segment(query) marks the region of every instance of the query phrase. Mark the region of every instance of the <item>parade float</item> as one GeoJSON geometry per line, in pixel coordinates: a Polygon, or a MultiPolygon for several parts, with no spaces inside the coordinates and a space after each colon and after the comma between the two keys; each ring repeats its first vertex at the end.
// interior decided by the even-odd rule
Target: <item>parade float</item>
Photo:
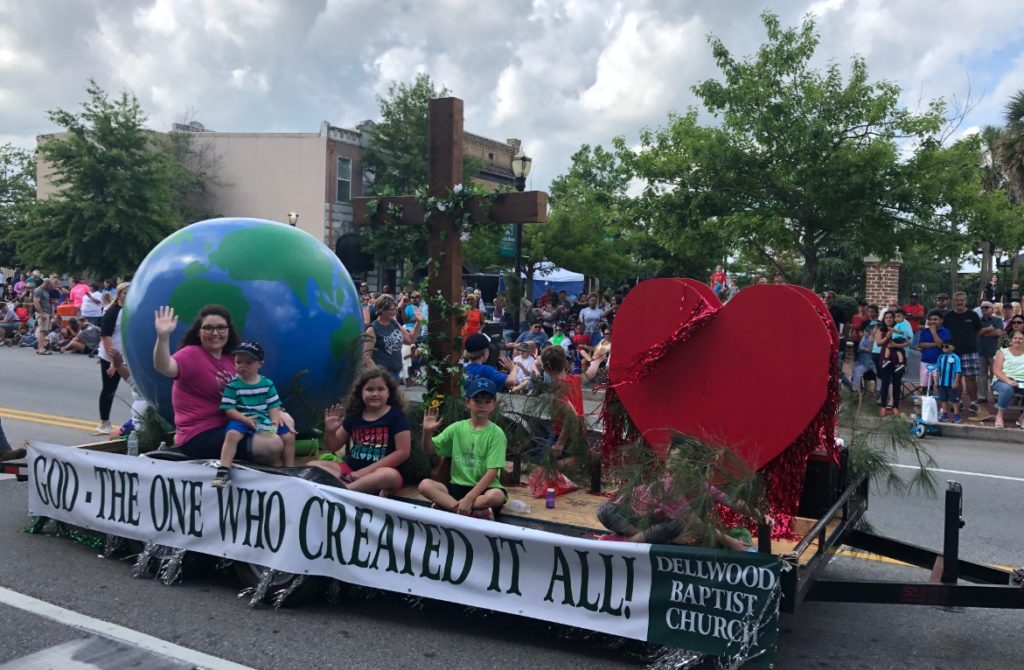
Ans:
{"type": "MultiPolygon", "coordinates": [[[[836,437],[840,400],[835,364],[839,339],[823,304],[810,290],[790,286],[753,286],[723,305],[707,286],[685,278],[643,281],[630,292],[615,319],[614,353],[601,421],[584,432],[585,456],[599,456],[590,487],[560,495],[552,508],[542,507],[521,484],[518,462],[509,465],[509,503],[493,522],[430,509],[410,485],[389,499],[352,492],[318,468],[242,468],[225,489],[212,489],[213,463],[189,461],[173,449],[154,449],[167,435],[151,438],[141,457],[125,456],[123,441],[71,448],[34,443],[24,462],[11,465],[29,484],[30,531],[53,527],[112,555],[131,551],[137,575],[154,575],[171,584],[204,564],[231,565],[250,586],[249,602],[296,603],[340,583],[455,603],[724,659],[735,666],[751,659],[770,664],[778,638],[779,616],[807,599],[1024,608],[1021,575],[958,560],[962,492],[957,484],[947,490],[944,547],[939,553],[859,529],[868,504],[868,473],[851,466],[851,454],[836,437]],[[757,552],[715,548],[711,531],[689,544],[605,542],[595,509],[613,495],[627,495],[630,476],[662,477],[681,440],[704,448],[705,461],[677,476],[699,486],[728,488],[731,479],[756,481],[757,499],[743,514],[715,505],[703,506],[699,518],[713,530],[744,527],[752,531],[757,552]],[[933,570],[929,583],[854,582],[827,578],[824,568],[844,544],[933,570]]],[[[354,285],[331,251],[301,231],[268,221],[225,219],[190,225],[158,245],[139,268],[125,307],[125,353],[139,389],[165,422],[171,417],[167,381],[152,373],[153,311],[169,303],[187,324],[205,303],[223,303],[236,315],[243,339],[259,339],[267,349],[266,375],[276,380],[301,435],[312,431],[323,408],[344,396],[358,368],[362,324],[354,285]]],[[[503,194],[489,202],[451,187],[461,180],[461,100],[431,102],[431,192],[421,198],[355,199],[355,217],[363,224],[386,218],[430,224],[431,258],[443,258],[447,271],[431,270],[429,295],[457,304],[460,222],[479,216],[497,221],[540,221],[546,207],[542,194],[503,194]],[[440,161],[453,172],[436,184],[434,167],[440,161]],[[435,138],[435,121],[446,123],[442,140],[435,138]]],[[[430,309],[433,361],[454,360],[460,340],[449,310],[430,309]]],[[[458,397],[451,366],[440,384],[431,385],[426,402],[458,397]]]]}

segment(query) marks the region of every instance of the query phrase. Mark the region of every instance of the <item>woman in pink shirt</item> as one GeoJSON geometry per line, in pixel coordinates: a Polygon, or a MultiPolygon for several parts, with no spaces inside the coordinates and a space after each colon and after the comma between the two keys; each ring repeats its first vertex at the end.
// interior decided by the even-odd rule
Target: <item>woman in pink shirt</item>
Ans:
{"type": "MultiPolygon", "coordinates": [[[[183,338],[177,353],[170,354],[169,338],[179,322],[172,308],[163,306],[156,313],[155,324],[157,336],[153,356],[155,371],[174,380],[171,395],[176,430],[175,445],[192,458],[219,458],[228,420],[220,408],[223,388],[236,374],[233,357],[224,351],[232,352],[241,339],[233,327],[230,311],[219,305],[207,305],[201,309],[198,316],[183,338]]],[[[283,449],[281,438],[272,433],[260,432],[243,440],[238,446],[236,458],[269,464],[277,463],[283,449]]]]}
{"type": "Polygon", "coordinates": [[[69,292],[69,299],[72,304],[80,309],[82,306],[84,296],[90,292],[90,286],[84,282],[79,281],[73,285],[69,292]]]}

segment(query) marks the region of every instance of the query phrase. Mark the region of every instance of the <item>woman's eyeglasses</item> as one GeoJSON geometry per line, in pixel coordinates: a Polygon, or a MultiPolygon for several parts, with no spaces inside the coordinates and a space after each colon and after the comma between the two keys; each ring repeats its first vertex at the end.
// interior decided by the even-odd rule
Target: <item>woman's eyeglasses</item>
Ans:
{"type": "Polygon", "coordinates": [[[208,333],[217,332],[225,332],[229,330],[229,326],[225,325],[201,325],[201,330],[208,333]]]}

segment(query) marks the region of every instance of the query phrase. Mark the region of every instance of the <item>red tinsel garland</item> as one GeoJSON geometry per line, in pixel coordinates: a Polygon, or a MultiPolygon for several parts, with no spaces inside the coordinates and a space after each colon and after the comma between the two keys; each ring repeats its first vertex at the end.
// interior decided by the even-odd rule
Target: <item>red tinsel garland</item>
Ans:
{"type": "MultiPolygon", "coordinates": [[[[765,489],[766,507],[763,514],[772,522],[772,538],[793,538],[792,521],[798,508],[804,482],[807,459],[812,452],[821,450],[837,461],[839,455],[835,445],[835,439],[839,401],[839,377],[834,368],[838,355],[839,340],[827,311],[815,308],[822,325],[830,336],[830,370],[826,400],[814,418],[792,445],[760,470],[765,489]]],[[[694,333],[712,320],[720,308],[709,304],[703,297],[699,297],[688,318],[670,336],[634,358],[630,363],[625,377],[607,386],[601,417],[604,429],[600,450],[606,472],[616,464],[623,444],[640,436],[623,408],[615,390],[618,386],[636,383],[645,378],[672,348],[687,341],[694,333]]],[[[751,519],[720,505],[721,517],[725,525],[755,527],[751,519]]]]}
{"type": "MultiPolygon", "coordinates": [[[[772,539],[797,539],[792,530],[792,522],[797,512],[806,474],[806,462],[811,453],[821,450],[837,463],[840,456],[835,441],[839,404],[839,375],[835,367],[838,356],[839,341],[828,312],[816,309],[823,326],[829,334],[831,339],[828,387],[825,401],[813,420],[789,447],[759,471],[765,488],[766,508],[763,513],[772,524],[772,539]]],[[[748,518],[728,508],[720,506],[721,519],[727,526],[744,526],[756,531],[756,525],[748,518]]]]}
{"type": "MultiPolygon", "coordinates": [[[[638,383],[653,371],[656,365],[677,345],[686,341],[698,330],[708,323],[722,307],[713,306],[702,296],[698,296],[698,301],[691,310],[689,316],[670,336],[634,357],[628,366],[628,372],[624,378],[612,383],[610,380],[605,389],[605,398],[601,413],[601,419],[604,431],[600,447],[601,456],[606,472],[618,464],[619,451],[623,443],[637,439],[639,434],[628,418],[615,389],[620,386],[638,383]]],[[[685,305],[685,294],[680,309],[685,305]]]]}

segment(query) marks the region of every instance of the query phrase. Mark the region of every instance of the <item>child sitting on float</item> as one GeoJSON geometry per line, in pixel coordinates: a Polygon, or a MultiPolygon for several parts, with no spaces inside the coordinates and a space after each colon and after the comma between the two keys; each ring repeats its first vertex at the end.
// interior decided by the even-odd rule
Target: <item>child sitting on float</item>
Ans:
{"type": "Polygon", "coordinates": [[[403,409],[404,401],[395,379],[385,369],[374,367],[364,372],[357,381],[344,408],[339,404],[328,408],[325,414],[325,448],[331,455],[309,463],[330,473],[343,482],[349,490],[386,495],[393,494],[402,488],[404,479],[399,469],[407,460],[411,452],[411,434],[409,422],[403,409]],[[343,460],[332,455],[343,447],[348,447],[343,460]]]}
{"type": "MultiPolygon", "coordinates": [[[[582,384],[580,376],[569,373],[569,364],[566,354],[561,347],[552,345],[542,350],[540,358],[545,380],[551,383],[553,392],[558,395],[551,419],[552,434],[547,449],[553,452],[558,469],[563,470],[573,464],[573,457],[565,454],[565,449],[570,443],[569,438],[574,433],[581,433],[583,429],[583,411],[582,384]]],[[[530,458],[540,463],[545,455],[542,450],[534,450],[530,458]]]]}
{"type": "Polygon", "coordinates": [[[450,424],[439,435],[433,435],[441,425],[438,407],[431,407],[424,413],[422,439],[423,451],[428,455],[436,454],[451,459],[451,475],[448,483],[427,479],[421,480],[418,489],[437,508],[460,514],[490,520],[494,520],[494,514],[507,502],[508,496],[498,476],[506,461],[507,439],[501,428],[490,420],[496,406],[497,387],[489,378],[477,377],[465,387],[466,403],[471,418],[450,424]]]}
{"type": "MultiPolygon", "coordinates": [[[[721,490],[706,480],[711,476],[706,471],[694,486],[684,486],[682,480],[669,473],[662,474],[632,487],[628,492],[600,505],[596,511],[598,519],[612,534],[601,536],[600,540],[661,544],[671,543],[681,536],[690,535],[700,527],[696,509],[705,508],[712,515],[716,504],[726,506],[752,518],[760,519],[760,513],[741,501],[732,500],[721,490]],[[698,501],[705,494],[708,499],[698,501]]],[[[717,544],[736,551],[756,551],[749,540],[751,535],[744,529],[734,529],[728,533],[716,528],[712,533],[717,544]],[[744,536],[746,543],[729,533],[744,536]]]]}

